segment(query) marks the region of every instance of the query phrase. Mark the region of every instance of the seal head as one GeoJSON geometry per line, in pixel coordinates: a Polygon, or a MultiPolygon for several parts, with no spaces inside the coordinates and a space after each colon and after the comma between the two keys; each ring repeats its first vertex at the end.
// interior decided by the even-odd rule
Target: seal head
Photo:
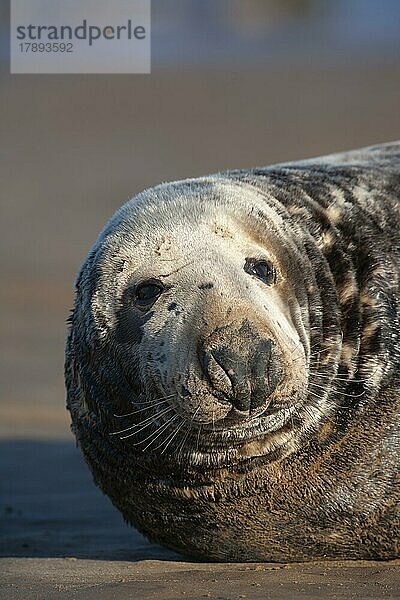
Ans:
{"type": "Polygon", "coordinates": [[[325,556],[355,558],[396,557],[399,529],[384,533],[388,518],[398,524],[398,485],[391,484],[397,468],[398,432],[399,295],[400,236],[399,182],[400,178],[399,144],[394,144],[320,160],[245,171],[235,171],[163,185],[147,190],[123,206],[104,228],[80,271],[66,354],[66,381],[74,431],[95,479],[128,520],[148,536],[179,551],[203,558],[225,560],[303,560],[325,556]],[[368,489],[372,471],[379,468],[381,475],[374,494],[368,489]],[[363,514],[371,522],[357,530],[363,514]],[[381,506],[383,492],[391,500],[381,506]],[[364,455],[373,446],[369,461],[364,455]]]}

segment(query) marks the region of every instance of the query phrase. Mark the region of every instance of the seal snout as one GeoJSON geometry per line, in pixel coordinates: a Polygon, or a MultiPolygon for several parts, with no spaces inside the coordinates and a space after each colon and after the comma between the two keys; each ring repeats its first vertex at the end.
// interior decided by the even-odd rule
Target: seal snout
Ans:
{"type": "Polygon", "coordinates": [[[218,342],[213,335],[203,344],[199,345],[198,356],[202,371],[217,397],[230,403],[236,414],[247,416],[261,407],[266,408],[270,396],[279,383],[282,373],[279,357],[273,340],[262,338],[254,332],[249,337],[250,329],[246,327],[246,336],[240,336],[242,328],[234,330],[226,328],[219,331],[218,342]]]}

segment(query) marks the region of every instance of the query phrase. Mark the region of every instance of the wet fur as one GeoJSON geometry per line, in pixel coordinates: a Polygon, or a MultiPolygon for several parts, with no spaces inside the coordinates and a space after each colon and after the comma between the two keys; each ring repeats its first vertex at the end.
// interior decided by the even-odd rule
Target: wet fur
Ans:
{"type": "MultiPolygon", "coordinates": [[[[400,410],[400,310],[400,142],[307,161],[217,174],[209,177],[162,185],[147,191],[120,209],[99,236],[78,277],[66,355],[67,402],[77,440],[99,486],[129,522],[155,541],[199,559],[233,561],[301,561],[319,558],[388,559],[400,556],[399,482],[400,410]],[[290,324],[282,346],[287,368],[301,383],[289,382],[285,398],[274,397],[272,408],[282,412],[284,423],[274,422],[274,414],[233,428],[229,438],[227,429],[207,420],[210,409],[207,393],[195,369],[191,374],[193,383],[187,397],[162,395],[151,378],[164,377],[171,390],[179,373],[170,373],[171,364],[184,364],[183,354],[200,330],[210,336],[221,321],[238,323],[248,310],[250,323],[256,322],[262,295],[255,289],[255,304],[246,299],[246,279],[238,279],[239,292],[222,270],[193,280],[200,254],[191,255],[191,239],[184,240],[186,258],[174,246],[174,233],[186,197],[199,207],[198,222],[204,210],[222,214],[213,231],[223,244],[236,243],[235,219],[245,220],[281,266],[282,280],[273,301],[278,307],[274,319],[290,324]],[[130,310],[124,298],[132,275],[130,252],[146,253],[151,245],[154,260],[147,276],[164,265],[164,275],[189,283],[151,314],[142,315],[130,310]],[[148,418],[143,430],[151,438],[146,451],[143,432],[125,440],[110,433],[139,424],[148,418]],[[291,336],[291,322],[298,333],[298,356],[286,342],[291,336]],[[226,206],[234,218],[223,220],[226,206]],[[164,235],[151,236],[150,225],[164,235]]],[[[199,233],[196,244],[208,239],[199,233]]]]}

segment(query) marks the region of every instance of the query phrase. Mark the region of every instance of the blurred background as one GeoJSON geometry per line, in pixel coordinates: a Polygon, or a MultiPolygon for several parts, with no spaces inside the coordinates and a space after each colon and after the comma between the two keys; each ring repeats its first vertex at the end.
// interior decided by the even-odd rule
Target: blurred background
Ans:
{"type": "Polygon", "coordinates": [[[8,75],[8,4],[2,0],[0,53],[1,59],[0,130],[1,148],[1,335],[2,339],[0,429],[1,436],[69,437],[68,418],[64,410],[63,363],[65,320],[72,302],[72,287],[76,271],[101,227],[119,205],[147,186],[167,180],[196,176],[227,168],[262,165],[400,138],[400,1],[391,0],[152,0],[152,73],[148,75],[8,75]]]}
{"type": "Polygon", "coordinates": [[[145,187],[167,180],[196,176],[223,169],[262,165],[400,138],[400,1],[390,0],[152,0],[152,73],[148,75],[8,75],[8,11],[3,1],[1,37],[1,237],[1,336],[2,340],[0,430],[2,436],[69,437],[69,421],[64,409],[63,356],[66,317],[72,302],[73,281],[80,264],[101,227],[117,207],[145,187]]]}
{"type": "Polygon", "coordinates": [[[400,138],[400,1],[392,0],[152,0],[152,73],[148,75],[9,75],[8,5],[1,0],[0,25],[1,255],[1,293],[0,437],[10,440],[49,441],[72,440],[65,405],[63,370],[66,319],[73,300],[73,282],[78,269],[103,224],[122,203],[144,188],[163,181],[198,176],[223,169],[261,165],[333,152],[400,138]]]}

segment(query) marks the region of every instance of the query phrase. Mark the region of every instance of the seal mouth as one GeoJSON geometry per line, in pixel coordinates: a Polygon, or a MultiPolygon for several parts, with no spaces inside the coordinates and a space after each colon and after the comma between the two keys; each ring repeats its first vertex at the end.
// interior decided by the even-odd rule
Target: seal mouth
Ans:
{"type": "Polygon", "coordinates": [[[288,424],[294,424],[294,419],[301,404],[291,404],[286,406],[274,407],[270,405],[263,407],[256,413],[242,412],[234,408],[224,417],[218,420],[205,423],[195,423],[206,433],[214,434],[227,439],[233,439],[238,436],[241,439],[252,439],[252,432],[257,430],[258,434],[267,435],[274,432],[279,428],[288,424]]]}
{"type": "MultiPolygon", "coordinates": [[[[289,447],[289,441],[297,435],[296,422],[296,416],[300,405],[293,405],[285,409],[281,409],[272,414],[247,420],[245,424],[241,421],[228,428],[208,426],[193,430],[192,435],[187,436],[185,444],[178,452],[180,459],[185,459],[188,464],[194,467],[218,469],[230,468],[234,465],[240,464],[249,466],[255,462],[265,460],[274,452],[285,454],[289,447]],[[200,441],[197,435],[201,432],[200,441]]],[[[170,456],[175,457],[175,453],[172,448],[170,456]]]]}
{"type": "Polygon", "coordinates": [[[175,462],[176,458],[194,467],[223,469],[253,457],[263,458],[272,450],[284,444],[295,434],[296,417],[299,406],[293,403],[289,406],[289,397],[287,407],[277,407],[273,410],[264,408],[258,415],[244,415],[233,408],[224,419],[203,424],[194,419],[196,410],[191,417],[167,403],[162,410],[140,410],[124,415],[129,419],[129,414],[135,414],[136,423],[132,424],[127,421],[122,425],[120,430],[112,433],[128,444],[132,451],[148,454],[168,462],[175,462]],[[140,416],[136,417],[138,411],[140,416]]]}
{"type": "MultiPolygon", "coordinates": [[[[265,404],[254,410],[240,410],[235,407],[230,405],[229,401],[225,400],[228,412],[224,416],[217,419],[210,418],[206,421],[202,421],[194,419],[194,423],[203,427],[205,431],[219,432],[223,431],[247,429],[259,421],[260,418],[273,415],[278,411],[271,409],[271,401],[267,397],[265,404]]],[[[215,399],[221,400],[222,398],[215,395],[215,399]]]]}

